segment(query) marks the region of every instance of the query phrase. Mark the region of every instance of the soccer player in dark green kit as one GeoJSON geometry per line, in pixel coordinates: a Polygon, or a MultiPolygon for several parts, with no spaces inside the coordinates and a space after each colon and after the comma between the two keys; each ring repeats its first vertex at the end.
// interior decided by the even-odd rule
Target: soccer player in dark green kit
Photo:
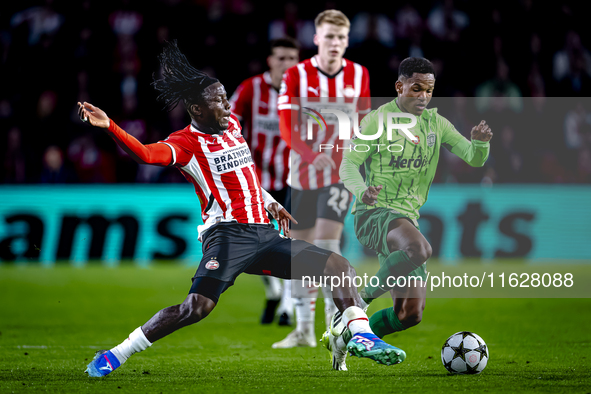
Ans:
{"type": "MultiPolygon", "coordinates": [[[[380,337],[412,327],[421,321],[426,299],[426,287],[422,286],[427,276],[425,263],[431,255],[431,246],[418,229],[419,208],[426,202],[429,190],[435,174],[441,145],[472,166],[482,167],[488,158],[492,133],[485,120],[471,130],[471,142],[462,136],[449,121],[437,113],[437,108],[425,109],[432,97],[435,84],[435,72],[431,62],[423,58],[407,58],[400,64],[398,79],[395,85],[398,98],[369,113],[361,122],[360,133],[365,136],[377,135],[381,121],[383,125],[383,133],[374,140],[353,139],[351,151],[345,151],[340,170],[340,176],[347,189],[357,197],[353,210],[355,233],[361,244],[377,252],[380,265],[378,273],[379,285],[366,287],[359,293],[367,303],[391,290],[394,306],[374,313],[370,319],[370,325],[375,334],[380,337]],[[416,126],[407,129],[415,137],[411,139],[401,131],[393,130],[392,139],[388,141],[387,125],[388,113],[407,113],[416,117],[416,126]],[[402,276],[419,280],[407,280],[405,286],[394,286],[394,279],[402,276]],[[365,169],[365,181],[358,169],[362,164],[365,169]]],[[[345,370],[346,349],[344,345],[350,335],[340,320],[340,314],[335,314],[329,331],[323,335],[323,342],[333,355],[333,369],[345,370]]],[[[411,118],[395,117],[394,123],[410,123],[411,118]]]]}

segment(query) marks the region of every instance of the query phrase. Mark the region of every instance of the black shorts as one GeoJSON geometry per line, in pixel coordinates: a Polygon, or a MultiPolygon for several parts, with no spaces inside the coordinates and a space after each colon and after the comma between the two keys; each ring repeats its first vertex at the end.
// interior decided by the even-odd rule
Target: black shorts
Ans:
{"type": "Polygon", "coordinates": [[[270,224],[255,224],[219,223],[203,235],[203,257],[193,279],[193,283],[189,292],[204,295],[217,303],[221,294],[234,283],[237,276],[244,272],[249,274],[274,276],[285,279],[300,279],[305,275],[318,277],[324,275],[324,270],[326,263],[332,252],[317,247],[307,242],[284,237],[270,224]]]}
{"type": "Polygon", "coordinates": [[[343,223],[348,212],[352,199],[351,193],[345,188],[343,184],[336,184],[315,190],[301,190],[291,189],[291,215],[298,221],[297,225],[292,223],[291,228],[297,230],[302,230],[314,227],[317,218],[323,218],[343,223]]]}

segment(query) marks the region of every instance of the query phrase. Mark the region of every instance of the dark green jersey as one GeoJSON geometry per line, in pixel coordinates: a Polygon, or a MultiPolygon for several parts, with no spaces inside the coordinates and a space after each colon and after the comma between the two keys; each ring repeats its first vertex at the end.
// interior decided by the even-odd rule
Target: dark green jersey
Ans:
{"type": "MultiPolygon", "coordinates": [[[[413,219],[418,219],[420,207],[426,202],[429,190],[435,175],[441,144],[472,166],[482,166],[488,158],[490,146],[489,142],[475,140],[471,142],[461,135],[447,119],[437,113],[437,108],[424,110],[421,116],[417,118],[417,124],[409,131],[420,140],[415,144],[399,130],[394,130],[391,141],[387,136],[387,113],[402,112],[394,100],[367,114],[361,123],[360,133],[367,136],[378,134],[379,114],[383,113],[383,133],[377,140],[353,139],[351,151],[345,151],[340,170],[340,176],[345,185],[357,198],[352,212],[379,207],[391,208],[413,219]],[[383,186],[376,205],[372,207],[361,202],[361,198],[368,186],[383,186]],[[365,182],[358,170],[364,164],[366,177],[365,182]]],[[[394,118],[394,123],[411,123],[409,118],[394,118]]]]}

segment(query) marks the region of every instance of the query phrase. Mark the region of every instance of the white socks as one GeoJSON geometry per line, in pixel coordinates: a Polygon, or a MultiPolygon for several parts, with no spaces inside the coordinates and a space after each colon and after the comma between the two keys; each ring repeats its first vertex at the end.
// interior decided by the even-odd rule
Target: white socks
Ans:
{"type": "MultiPolygon", "coordinates": [[[[330,324],[330,320],[335,313],[336,313],[338,309],[335,304],[333,299],[331,289],[330,291],[330,286],[323,286],[322,288],[325,304],[325,321],[327,328],[330,324]]],[[[318,239],[313,242],[317,247],[331,251],[337,254],[341,255],[340,244],[340,240],[336,239],[318,239]]]]}
{"type": "Polygon", "coordinates": [[[342,316],[342,320],[346,327],[348,327],[352,334],[353,335],[360,333],[372,333],[369,323],[369,319],[365,313],[362,309],[356,306],[353,306],[348,308],[344,311],[342,316]]]}
{"type": "Polygon", "coordinates": [[[295,306],[296,316],[296,330],[305,333],[309,333],[314,331],[315,310],[318,291],[316,287],[309,285],[302,286],[303,282],[300,280],[291,280],[292,290],[292,294],[295,306]]]}
{"type": "Polygon", "coordinates": [[[281,280],[278,278],[270,276],[263,276],[262,279],[264,284],[266,297],[267,300],[280,300],[282,295],[282,289],[281,280]]]}
{"type": "MultiPolygon", "coordinates": [[[[295,304],[296,318],[296,330],[301,332],[308,333],[314,330],[316,300],[318,296],[318,288],[313,286],[302,286],[302,281],[298,280],[292,280],[292,296],[295,304]]],[[[325,304],[325,317],[327,328],[330,323],[330,318],[336,313],[337,308],[333,300],[330,287],[322,286],[325,304]]],[[[329,240],[315,240],[314,244],[319,247],[331,251],[340,255],[340,240],[333,239],[329,240]]]]}
{"type": "Polygon", "coordinates": [[[294,302],[292,298],[291,291],[291,280],[287,280],[283,279],[283,290],[280,303],[277,310],[277,315],[282,315],[280,314],[287,313],[291,318],[294,312],[294,302]]]}
{"type": "Polygon", "coordinates": [[[341,255],[340,244],[340,240],[336,239],[318,239],[314,240],[314,245],[320,248],[328,250],[337,254],[341,255]]]}
{"type": "Polygon", "coordinates": [[[111,349],[111,351],[117,358],[122,365],[131,355],[140,352],[146,349],[153,344],[148,341],[140,326],[131,333],[128,338],[124,340],[121,344],[111,349]]]}

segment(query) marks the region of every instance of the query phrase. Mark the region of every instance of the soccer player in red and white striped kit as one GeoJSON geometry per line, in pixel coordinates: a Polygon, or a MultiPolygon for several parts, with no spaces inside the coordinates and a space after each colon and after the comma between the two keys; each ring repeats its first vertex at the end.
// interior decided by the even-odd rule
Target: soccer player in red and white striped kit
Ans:
{"type": "MultiPolygon", "coordinates": [[[[305,113],[320,114],[322,109],[337,109],[345,112],[350,118],[357,112],[359,121],[371,110],[369,74],[366,68],[343,57],[348,44],[350,22],[342,12],[337,10],[326,10],[318,15],[315,20],[316,33],[313,40],[318,47],[318,54],[287,70],[284,76],[278,101],[281,135],[291,148],[290,174],[287,180],[291,187],[291,213],[298,218],[299,225],[292,223],[292,236],[340,254],[340,241],[345,217],[348,212],[352,197],[340,180],[338,171],[342,160],[343,147],[348,146],[348,141],[339,140],[336,116],[324,115],[325,123],[322,129],[314,125],[314,139],[307,141],[307,126],[305,113]],[[339,150],[319,150],[321,144],[339,146],[339,150]]],[[[298,346],[316,346],[314,327],[315,305],[319,288],[312,286],[307,288],[295,283],[292,287],[295,305],[297,324],[296,329],[283,340],[274,344],[273,348],[288,348],[298,346]]],[[[327,328],[336,309],[328,288],[323,286],[325,305],[325,320],[327,328]]]]}
{"type": "MultiPolygon", "coordinates": [[[[263,188],[289,211],[291,205],[290,198],[291,194],[287,182],[289,166],[289,149],[286,142],[281,139],[277,106],[278,95],[283,75],[287,69],[297,64],[299,59],[299,45],[294,39],[286,37],[270,41],[270,54],[267,58],[269,70],[263,73],[247,79],[240,84],[230,99],[233,114],[241,121],[243,134],[251,150],[258,178],[263,188]]],[[[289,281],[284,281],[283,289],[279,278],[266,276],[262,277],[265,286],[266,304],[261,320],[261,324],[269,324],[274,320],[276,308],[279,316],[279,325],[290,325],[293,317],[293,302],[291,296],[289,281]]]]}
{"type": "MultiPolygon", "coordinates": [[[[283,237],[269,222],[266,210],[272,214],[285,234],[289,235],[289,220],[296,222],[287,211],[260,186],[249,148],[242,135],[238,120],[232,115],[224,87],[220,82],[193,68],[175,44],[167,43],[160,59],[163,71],[163,77],[153,82],[160,94],[159,98],[170,108],[175,106],[182,100],[191,118],[191,124],[158,143],[145,145],[124,131],[109,118],[105,112],[89,103],[79,103],[79,117],[92,125],[105,129],[121,148],[139,163],[163,166],[175,166],[194,187],[201,204],[201,214],[204,224],[198,227],[199,239],[203,245],[203,257],[196,272],[188,295],[182,303],[162,309],[143,325],[137,328],[120,344],[109,350],[98,351],[85,370],[91,377],[103,377],[117,369],[132,355],[148,348],[156,341],[183,327],[199,322],[209,314],[219,302],[221,294],[232,286],[237,276],[244,272],[259,275],[270,275],[286,279],[325,276],[343,278],[343,283],[333,290],[335,302],[343,315],[343,320],[353,335],[346,349],[353,354],[374,360],[382,364],[391,365],[402,361],[405,356],[403,351],[384,342],[372,333],[367,316],[361,307],[362,302],[353,283],[355,271],[345,258],[304,241],[283,237]]],[[[98,323],[108,328],[108,319],[98,323]]]]}

